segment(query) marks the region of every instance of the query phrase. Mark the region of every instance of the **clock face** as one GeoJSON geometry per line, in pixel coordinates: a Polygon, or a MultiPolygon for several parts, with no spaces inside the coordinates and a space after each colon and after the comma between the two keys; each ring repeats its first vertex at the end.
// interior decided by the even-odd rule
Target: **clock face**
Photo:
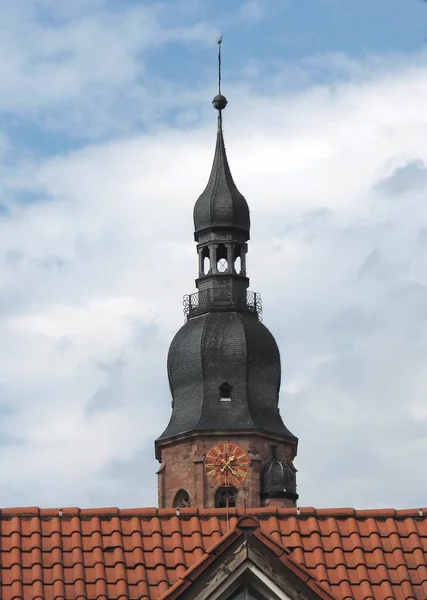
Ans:
{"type": "Polygon", "coordinates": [[[219,487],[236,486],[243,482],[247,476],[249,471],[249,459],[245,451],[240,447],[233,443],[221,443],[210,449],[205,458],[205,467],[208,478],[210,484],[219,487]]]}

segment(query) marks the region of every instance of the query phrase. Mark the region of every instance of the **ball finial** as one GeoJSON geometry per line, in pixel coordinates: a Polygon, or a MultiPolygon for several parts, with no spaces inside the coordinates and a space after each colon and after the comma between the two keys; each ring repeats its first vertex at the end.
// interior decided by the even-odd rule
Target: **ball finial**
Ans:
{"type": "Polygon", "coordinates": [[[219,110],[223,110],[226,106],[227,105],[227,101],[226,97],[221,94],[217,94],[213,99],[212,103],[215,109],[219,110]]]}

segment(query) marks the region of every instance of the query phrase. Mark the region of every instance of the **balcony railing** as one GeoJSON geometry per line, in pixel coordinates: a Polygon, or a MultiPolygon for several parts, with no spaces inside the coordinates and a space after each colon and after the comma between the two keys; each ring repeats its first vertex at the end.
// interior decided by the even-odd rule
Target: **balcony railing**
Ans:
{"type": "Polygon", "coordinates": [[[260,294],[252,291],[246,291],[246,301],[241,298],[230,298],[225,295],[218,294],[218,290],[206,289],[184,296],[183,303],[184,314],[187,318],[207,312],[214,311],[237,310],[246,311],[257,314],[260,319],[262,314],[262,306],[260,294]]]}

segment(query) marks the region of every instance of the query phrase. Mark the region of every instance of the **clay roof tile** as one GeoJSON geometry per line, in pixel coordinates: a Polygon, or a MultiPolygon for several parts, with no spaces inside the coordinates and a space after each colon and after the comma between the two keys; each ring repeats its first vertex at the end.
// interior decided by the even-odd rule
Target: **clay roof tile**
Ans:
{"type": "MultiPolygon", "coordinates": [[[[427,598],[427,509],[356,511],[352,509],[256,509],[245,516],[234,509],[228,519],[223,509],[209,510],[181,509],[178,517],[176,510],[103,508],[81,510],[75,507],[48,509],[25,507],[1,510],[0,554],[2,569],[0,584],[0,597],[5,600],[14,598],[31,599],[75,598],[79,600],[98,600],[102,598],[157,599],[181,579],[185,573],[222,544],[229,545],[246,526],[263,535],[280,556],[280,560],[292,560],[293,568],[305,571],[319,583],[328,586],[335,598],[361,600],[394,598],[401,600],[427,598]]],[[[322,593],[329,593],[326,586],[322,593]]]]}

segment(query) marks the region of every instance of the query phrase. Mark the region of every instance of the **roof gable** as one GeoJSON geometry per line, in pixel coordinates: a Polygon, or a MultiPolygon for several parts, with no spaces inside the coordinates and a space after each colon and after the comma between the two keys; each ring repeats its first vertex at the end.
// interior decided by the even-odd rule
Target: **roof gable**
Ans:
{"type": "Polygon", "coordinates": [[[258,578],[259,585],[277,588],[279,598],[318,600],[337,600],[334,596],[314,578],[312,574],[289,555],[284,547],[276,543],[266,534],[261,531],[258,519],[248,515],[240,518],[237,522],[234,529],[225,534],[221,540],[208,549],[200,561],[188,569],[170,589],[159,600],[197,599],[202,600],[221,597],[226,593],[229,597],[232,589],[237,589],[240,583],[249,578],[252,582],[258,578]],[[257,573],[263,574],[261,579],[257,573]]]}

